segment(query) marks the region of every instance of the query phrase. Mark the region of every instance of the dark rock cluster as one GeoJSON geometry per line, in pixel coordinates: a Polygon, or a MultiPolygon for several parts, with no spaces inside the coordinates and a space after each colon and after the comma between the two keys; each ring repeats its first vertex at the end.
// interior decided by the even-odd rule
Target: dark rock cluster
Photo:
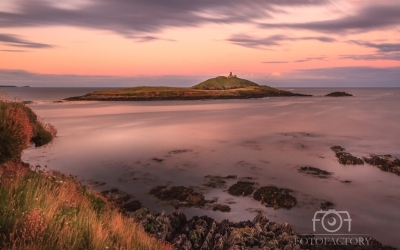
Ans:
{"type": "Polygon", "coordinates": [[[289,193],[294,191],[284,188],[279,188],[275,186],[264,186],[266,187],[261,187],[254,193],[253,197],[254,199],[259,201],[263,204],[264,204],[268,207],[274,207],[274,209],[282,208],[286,208],[288,209],[296,205],[298,203],[297,202],[296,198],[289,194],[289,193]]]}
{"type": "MultiPolygon", "coordinates": [[[[307,244],[299,244],[299,239],[305,236],[299,235],[292,229],[288,223],[283,222],[279,223],[275,222],[270,222],[263,214],[258,214],[252,221],[232,222],[225,220],[219,222],[207,216],[195,216],[189,220],[182,212],[176,211],[169,215],[164,213],[156,214],[152,214],[147,208],[143,208],[136,211],[133,215],[136,222],[143,227],[145,231],[159,239],[171,243],[175,249],[184,250],[216,250],[231,249],[235,250],[256,249],[282,249],[286,250],[297,249],[313,249],[317,250],[334,249],[357,249],[370,250],[374,249],[391,250],[394,248],[383,245],[371,237],[368,238],[370,245],[342,245],[338,246],[328,244],[326,245],[314,245],[310,239],[307,244]]],[[[307,238],[313,238],[314,236],[308,234],[307,238]]]]}
{"type": "Polygon", "coordinates": [[[177,249],[187,250],[196,249],[248,249],[252,247],[258,247],[264,249],[294,249],[294,241],[296,234],[292,228],[286,223],[280,223],[270,222],[266,217],[261,214],[257,215],[253,221],[248,221],[235,223],[225,220],[218,222],[207,216],[195,216],[189,220],[180,211],[176,211],[169,215],[163,213],[155,215],[151,213],[146,209],[142,208],[134,213],[135,220],[149,233],[161,240],[169,242],[177,249]]]}
{"type": "Polygon", "coordinates": [[[143,207],[142,203],[138,200],[134,200],[133,196],[115,188],[109,190],[101,191],[101,195],[114,204],[122,211],[125,212],[133,212],[143,207]]]}
{"type": "Polygon", "coordinates": [[[222,176],[214,175],[207,175],[204,177],[208,182],[203,185],[212,188],[225,188],[226,186],[226,180],[231,179],[237,179],[237,175],[229,175],[224,177],[222,176]]]}
{"type": "Polygon", "coordinates": [[[343,97],[348,96],[352,96],[354,95],[344,92],[334,92],[330,93],[324,96],[333,97],[343,97]]]}
{"type": "Polygon", "coordinates": [[[254,182],[240,181],[236,182],[238,183],[232,185],[228,190],[228,193],[235,196],[248,196],[252,194],[254,190],[254,182]]]}
{"type": "Polygon", "coordinates": [[[377,167],[383,171],[394,173],[398,175],[400,175],[400,160],[390,155],[376,155],[372,154],[369,158],[365,157],[363,157],[364,161],[367,163],[377,167]]]}
{"type": "Polygon", "coordinates": [[[173,186],[169,188],[165,186],[157,186],[150,191],[150,194],[162,200],[167,201],[176,200],[182,202],[180,205],[189,206],[194,206],[201,207],[205,205],[207,201],[205,200],[204,195],[195,191],[194,190],[194,189],[181,186],[173,186]]]}
{"type": "Polygon", "coordinates": [[[345,148],[344,148],[340,146],[334,146],[330,148],[335,152],[336,156],[337,157],[339,162],[344,165],[363,165],[364,163],[362,159],[354,156],[349,153],[345,152],[345,148]]]}
{"type": "Polygon", "coordinates": [[[328,178],[331,174],[330,172],[323,170],[320,169],[315,167],[307,166],[303,166],[298,169],[299,172],[307,174],[320,178],[328,178]]]}

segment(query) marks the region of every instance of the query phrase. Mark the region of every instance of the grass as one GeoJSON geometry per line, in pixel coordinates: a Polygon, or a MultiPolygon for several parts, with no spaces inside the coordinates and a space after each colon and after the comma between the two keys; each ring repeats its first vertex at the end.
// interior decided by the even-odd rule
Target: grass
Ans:
{"type": "Polygon", "coordinates": [[[5,250],[18,249],[40,250],[45,249],[68,249],[72,250],[93,249],[172,249],[172,247],[149,236],[130,218],[124,216],[101,196],[85,187],[81,186],[75,179],[57,172],[49,172],[39,168],[32,170],[18,162],[7,162],[0,170],[0,248],[5,250]]]}
{"type": "Polygon", "coordinates": [[[97,91],[81,96],[67,98],[65,99],[71,101],[82,100],[115,101],[137,101],[160,100],[194,100],[217,99],[238,99],[259,98],[273,96],[301,96],[298,94],[294,94],[288,91],[281,90],[267,86],[262,86],[250,81],[233,76],[233,77],[218,76],[214,78],[209,79],[190,88],[176,87],[165,87],[161,86],[157,87],[147,87],[145,86],[129,88],[124,88],[111,90],[97,91]]]}
{"type": "Polygon", "coordinates": [[[294,95],[290,92],[281,90],[266,86],[247,86],[249,87],[221,90],[210,90],[187,88],[161,87],[136,87],[102,91],[98,91],[79,97],[66,98],[68,100],[179,100],[202,99],[224,99],[247,98],[257,98],[269,96],[287,96],[294,95]]]}
{"type": "Polygon", "coordinates": [[[137,250],[158,249],[173,249],[171,247],[150,237],[132,219],[125,216],[98,194],[83,186],[70,176],[66,176],[58,172],[45,171],[39,167],[32,169],[18,159],[23,151],[32,141],[38,147],[51,141],[56,133],[55,127],[41,122],[33,111],[22,103],[0,100],[0,250],[40,250],[44,249],[61,250],[133,249],[137,250]]]}
{"type": "Polygon", "coordinates": [[[233,77],[217,76],[219,77],[212,78],[198,84],[192,87],[193,89],[214,90],[222,90],[231,89],[242,88],[252,86],[259,86],[259,85],[255,83],[245,79],[242,79],[237,77],[233,77]]]}
{"type": "Polygon", "coordinates": [[[58,131],[50,124],[43,123],[32,110],[21,102],[13,102],[5,100],[0,100],[0,163],[3,163],[9,160],[20,157],[22,150],[29,146],[30,142],[32,142],[37,146],[42,146],[52,141],[58,131]]]}

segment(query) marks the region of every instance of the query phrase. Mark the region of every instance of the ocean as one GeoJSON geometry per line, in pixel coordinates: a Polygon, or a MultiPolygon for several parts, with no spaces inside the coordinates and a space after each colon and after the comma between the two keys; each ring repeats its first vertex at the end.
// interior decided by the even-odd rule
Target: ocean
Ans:
{"type": "MultiPolygon", "coordinates": [[[[50,145],[38,148],[32,146],[24,151],[22,159],[33,165],[45,165],[51,169],[74,175],[85,184],[89,184],[99,191],[116,188],[134,196],[153,212],[172,212],[175,208],[148,194],[151,188],[161,185],[190,186],[204,194],[207,199],[217,199],[218,203],[227,204],[233,209],[228,213],[197,208],[180,208],[189,217],[195,215],[207,215],[219,220],[228,219],[234,221],[251,220],[261,211],[272,221],[287,221],[299,234],[313,233],[313,217],[320,209],[321,202],[331,201],[337,211],[346,212],[351,216],[351,234],[370,235],[385,244],[400,247],[400,176],[386,172],[368,164],[360,165],[341,165],[330,147],[337,145],[344,147],[346,151],[358,157],[367,157],[371,154],[389,154],[400,159],[400,88],[351,88],[347,89],[315,88],[286,88],[293,92],[315,95],[311,97],[279,97],[243,100],[114,102],[55,102],[67,97],[93,92],[97,88],[1,88],[0,92],[7,92],[8,98],[34,102],[28,105],[45,121],[53,124],[58,129],[58,135],[50,145]],[[293,195],[297,200],[297,205],[290,209],[266,207],[250,197],[236,197],[227,193],[227,188],[239,180],[251,180],[258,187],[272,185],[293,190],[293,195]],[[237,175],[238,179],[226,179],[226,186],[221,188],[206,187],[207,175],[220,176],[237,175]],[[333,173],[329,178],[319,178],[299,172],[299,168],[306,166],[315,167],[333,173]],[[331,98],[322,95],[338,90],[350,93],[355,97],[331,98]]],[[[337,233],[349,233],[344,225],[337,233]]]]}

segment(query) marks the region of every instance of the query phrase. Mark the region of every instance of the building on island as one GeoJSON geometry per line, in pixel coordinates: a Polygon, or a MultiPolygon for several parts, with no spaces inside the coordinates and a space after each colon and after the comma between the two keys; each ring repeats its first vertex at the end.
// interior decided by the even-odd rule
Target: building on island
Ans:
{"type": "Polygon", "coordinates": [[[237,76],[236,75],[232,75],[232,73],[231,71],[228,77],[229,78],[236,78],[237,76]]]}

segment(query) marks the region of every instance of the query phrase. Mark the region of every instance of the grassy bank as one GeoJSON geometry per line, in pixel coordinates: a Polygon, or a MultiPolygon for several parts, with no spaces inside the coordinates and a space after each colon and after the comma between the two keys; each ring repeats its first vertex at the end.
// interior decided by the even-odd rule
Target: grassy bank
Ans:
{"type": "Polygon", "coordinates": [[[31,250],[54,249],[74,249],[78,250],[85,249],[172,249],[172,248],[150,237],[131,219],[124,216],[102,197],[82,186],[73,178],[57,172],[46,171],[39,168],[31,170],[18,161],[9,161],[0,168],[0,249],[27,249],[31,250]]]}
{"type": "Polygon", "coordinates": [[[53,140],[57,132],[55,128],[50,124],[40,121],[35,113],[28,107],[22,103],[18,102],[13,102],[4,100],[0,100],[0,163],[3,163],[14,158],[20,157],[22,150],[29,146],[32,141],[37,147],[47,144],[53,140]]]}
{"type": "Polygon", "coordinates": [[[87,249],[172,249],[171,247],[150,237],[132,220],[123,215],[101,196],[83,186],[73,178],[57,172],[47,171],[37,167],[33,169],[19,160],[22,150],[32,143],[38,146],[44,145],[52,140],[55,135],[56,131],[51,125],[42,123],[32,110],[21,103],[4,101],[0,101],[0,249],[10,250],[19,249],[35,250],[50,249],[74,249],[78,250],[87,249]]]}

